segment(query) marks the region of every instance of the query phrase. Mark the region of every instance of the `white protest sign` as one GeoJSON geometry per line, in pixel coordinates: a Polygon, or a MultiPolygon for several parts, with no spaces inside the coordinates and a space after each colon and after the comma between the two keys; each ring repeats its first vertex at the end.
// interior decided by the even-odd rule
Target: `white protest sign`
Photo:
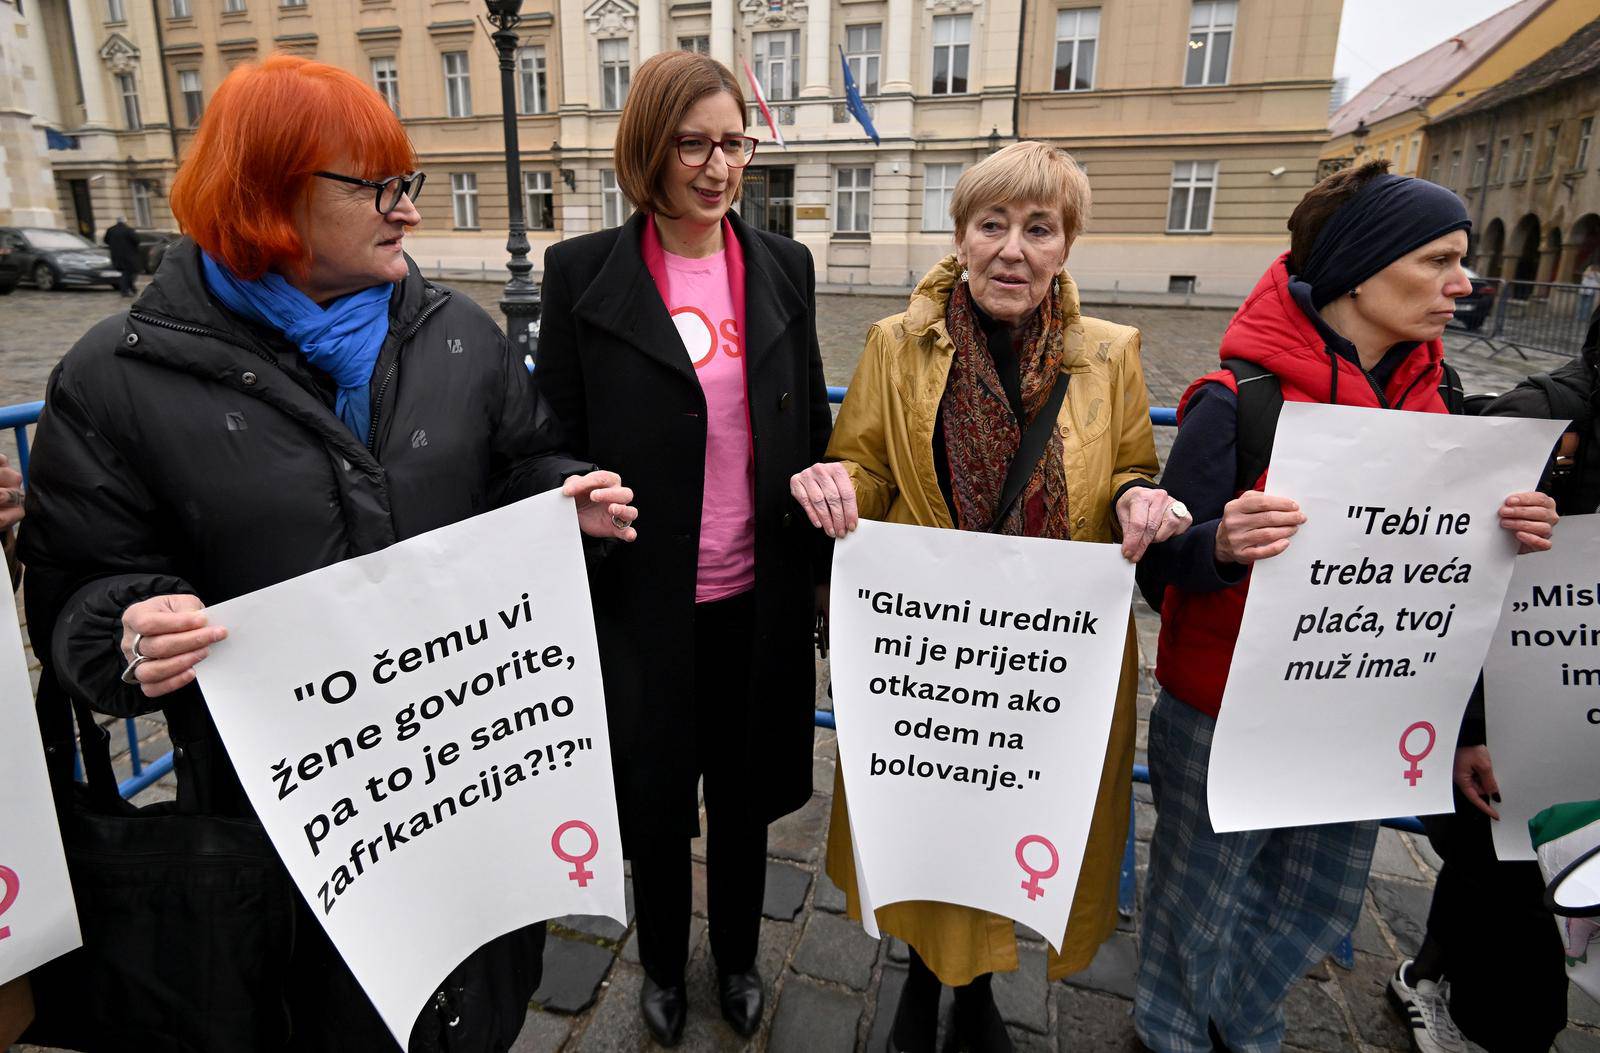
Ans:
{"type": "Polygon", "coordinates": [[[298,888],[402,1047],[435,986],[474,950],[503,933],[553,916],[588,913],[624,920],[623,869],[601,677],[583,555],[572,499],[550,492],[209,608],[209,618],[231,633],[197,669],[206,701],[248,795],[298,888]]]}
{"type": "Polygon", "coordinates": [[[1075,891],[1105,759],[1126,639],[1133,571],[1115,546],[865,522],[834,549],[831,666],[842,765],[867,931],[877,935],[871,908],[907,900],[936,900],[976,907],[1021,921],[1060,947],[1075,891]]]}
{"type": "Polygon", "coordinates": [[[1600,636],[1600,515],[1566,516],[1558,525],[1552,550],[1518,556],[1499,623],[1484,666],[1487,740],[1501,799],[1495,806],[1502,819],[1491,824],[1497,856],[1504,861],[1537,859],[1527,822],[1550,805],[1600,796],[1600,636]]]}
{"type": "MultiPolygon", "coordinates": [[[[0,770],[5,780],[5,806],[0,811],[0,985],[81,945],[81,935],[46,769],[15,605],[7,591],[0,603],[0,681],[0,770]]],[[[0,559],[0,580],[9,584],[0,559]]]]}
{"type": "Polygon", "coordinates": [[[1211,821],[1218,832],[1259,829],[1451,811],[1453,753],[1460,720],[1478,675],[1511,573],[1516,540],[1499,526],[1497,510],[1508,494],[1532,489],[1564,423],[1510,418],[1477,418],[1288,402],[1282,407],[1266,489],[1297,501],[1307,520],[1282,555],[1256,563],[1212,747],[1208,788],[1211,821]]]}
{"type": "MultiPolygon", "coordinates": [[[[72,899],[72,882],[67,875],[67,859],[61,850],[61,830],[56,824],[56,807],[50,793],[50,777],[45,772],[45,749],[38,739],[38,720],[34,713],[34,684],[27,674],[27,659],[22,653],[22,634],[10,592],[6,592],[0,613],[0,985],[84,943],[78,932],[78,911],[72,899]]],[[[5,575],[5,562],[0,559],[0,581],[10,584],[5,575]]]]}

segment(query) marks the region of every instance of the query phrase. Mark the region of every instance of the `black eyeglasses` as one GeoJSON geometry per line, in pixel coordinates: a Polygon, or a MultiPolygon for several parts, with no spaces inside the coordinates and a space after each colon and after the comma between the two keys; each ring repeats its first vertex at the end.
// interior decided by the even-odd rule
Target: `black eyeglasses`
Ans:
{"type": "Polygon", "coordinates": [[[693,168],[702,167],[710,161],[713,148],[720,147],[727,165],[733,168],[742,168],[752,160],[759,140],[748,136],[730,136],[719,141],[704,135],[694,134],[682,134],[673,136],[679,159],[685,166],[693,168]]]}
{"type": "Polygon", "coordinates": [[[398,208],[402,197],[409,197],[414,203],[423,187],[426,177],[425,173],[420,171],[398,176],[393,176],[381,181],[374,181],[326,171],[317,171],[312,174],[318,177],[354,185],[369,187],[375,190],[374,206],[380,214],[386,216],[398,208]]]}

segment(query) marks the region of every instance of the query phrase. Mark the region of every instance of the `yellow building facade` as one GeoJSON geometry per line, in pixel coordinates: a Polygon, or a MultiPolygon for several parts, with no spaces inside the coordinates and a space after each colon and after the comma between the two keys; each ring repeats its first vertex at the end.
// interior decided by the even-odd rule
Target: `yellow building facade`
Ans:
{"type": "MultiPolygon", "coordinates": [[[[780,146],[752,107],[751,129],[763,141],[746,176],[741,212],[753,224],[795,237],[812,248],[821,282],[845,287],[899,289],[914,281],[951,246],[949,195],[962,169],[1018,136],[1045,139],[1067,148],[1087,168],[1096,198],[1089,233],[1075,246],[1070,266],[1086,289],[1241,295],[1288,242],[1283,222],[1316,175],[1342,0],[1059,0],[1044,4],[1012,0],[526,0],[514,74],[525,201],[536,268],[556,240],[622,222],[630,208],[617,188],[609,153],[633,71],[651,54],[674,47],[705,51],[743,75],[746,60],[761,81],[786,145],[780,146]],[[849,64],[879,137],[875,144],[846,109],[841,58],[849,64]]],[[[24,128],[49,131],[55,209],[63,226],[87,220],[98,230],[123,213],[140,226],[171,228],[164,192],[211,94],[232,66],[283,49],[347,68],[382,92],[402,119],[429,176],[411,249],[424,265],[502,273],[508,207],[502,144],[500,73],[481,2],[446,0],[29,0],[30,38],[44,55],[24,128]]]]}

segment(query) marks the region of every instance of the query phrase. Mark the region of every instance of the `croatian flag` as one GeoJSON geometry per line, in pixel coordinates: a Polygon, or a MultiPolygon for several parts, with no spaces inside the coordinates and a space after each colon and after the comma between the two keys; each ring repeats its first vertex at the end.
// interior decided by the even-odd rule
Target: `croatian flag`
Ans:
{"type": "Polygon", "coordinates": [[[747,58],[742,59],[747,78],[757,102],[759,109],[766,121],[773,138],[781,148],[786,148],[786,143],[769,108],[765,95],[759,82],[754,75],[747,58]]]}
{"type": "Polygon", "coordinates": [[[875,144],[880,144],[880,137],[872,123],[870,116],[863,102],[857,85],[853,77],[841,45],[839,51],[842,65],[847,108],[875,144]]]}

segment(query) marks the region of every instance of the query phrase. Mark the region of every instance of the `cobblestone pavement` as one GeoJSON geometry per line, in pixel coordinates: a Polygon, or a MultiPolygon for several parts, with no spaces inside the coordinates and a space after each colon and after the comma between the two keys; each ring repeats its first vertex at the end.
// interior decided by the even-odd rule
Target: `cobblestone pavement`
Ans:
{"type": "MultiPolygon", "coordinates": [[[[877,943],[841,914],[844,899],[820,871],[836,754],[831,731],[817,732],[813,798],[807,807],[772,826],[759,965],[768,986],[768,1009],[761,1031],[749,1042],[740,1040],[716,1013],[715,970],[706,940],[703,846],[696,844],[689,1025],[682,1048],[697,1051],[882,1051],[905,970],[905,947],[892,939],[877,943]]],[[[1361,922],[1354,933],[1355,967],[1348,971],[1326,961],[1296,986],[1288,1004],[1288,1049],[1321,1053],[1367,1053],[1408,1050],[1408,1032],[1384,998],[1384,983],[1398,960],[1417,949],[1438,861],[1425,839],[1385,830],[1381,836],[1361,922]]],[[[515,1051],[605,1051],[650,1049],[636,1008],[642,977],[633,929],[604,919],[568,918],[552,923],[545,977],[515,1051]]],[[[1044,943],[1023,930],[1020,971],[996,978],[996,998],[1019,1050],[1122,1053],[1135,1049],[1130,1015],[1136,945],[1134,923],[1127,919],[1086,972],[1057,984],[1046,983],[1044,943]]],[[[0,301],[0,405],[40,398],[50,367],[90,323],[123,307],[113,292],[40,293],[25,289],[0,301]]],[[[1221,310],[1091,305],[1086,310],[1142,329],[1144,366],[1153,404],[1171,405],[1194,377],[1214,367],[1217,342],[1230,314],[1221,310]]],[[[830,384],[847,384],[869,323],[903,308],[902,300],[882,297],[819,297],[819,334],[830,384]]],[[[1550,368],[1558,359],[1524,362],[1511,353],[1493,359],[1452,335],[1451,354],[1470,390],[1502,390],[1527,371],[1550,368]]],[[[1571,1026],[1556,1043],[1560,1053],[1600,1052],[1600,1005],[1575,992],[1570,1001],[1571,1026]]],[[[1137,856],[1142,879],[1154,817],[1147,786],[1136,787],[1137,856]]],[[[147,760],[168,750],[160,719],[137,721],[141,750],[147,760]]],[[[1141,652],[1154,656],[1156,618],[1138,603],[1141,652]]],[[[1140,761],[1150,700],[1150,677],[1145,671],[1140,698],[1140,761]]],[[[461,288],[492,310],[499,289],[470,283],[461,288]]],[[[170,796],[170,786],[157,783],[140,800],[170,796]]],[[[1172,429],[1157,429],[1163,449],[1172,429]]]]}

